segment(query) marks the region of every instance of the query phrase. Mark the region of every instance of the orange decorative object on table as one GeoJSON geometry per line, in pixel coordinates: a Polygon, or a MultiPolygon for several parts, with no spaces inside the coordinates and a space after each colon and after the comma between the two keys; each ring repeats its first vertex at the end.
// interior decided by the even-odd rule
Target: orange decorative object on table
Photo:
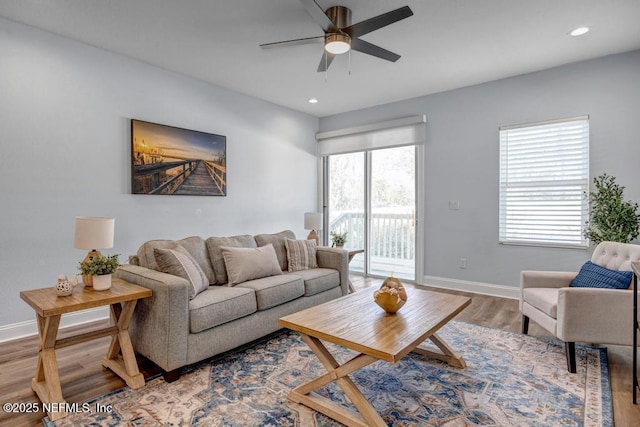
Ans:
{"type": "Polygon", "coordinates": [[[380,289],[374,292],[374,301],[389,314],[394,314],[404,305],[407,300],[407,294],[402,284],[399,279],[392,277],[388,277],[381,286],[380,289]]]}

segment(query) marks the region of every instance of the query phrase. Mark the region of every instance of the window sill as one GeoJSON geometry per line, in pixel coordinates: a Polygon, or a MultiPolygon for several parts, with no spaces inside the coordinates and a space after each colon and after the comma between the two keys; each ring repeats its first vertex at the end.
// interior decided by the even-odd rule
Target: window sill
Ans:
{"type": "Polygon", "coordinates": [[[588,250],[590,245],[580,245],[560,244],[554,243],[532,242],[526,242],[508,241],[498,243],[502,245],[517,246],[545,247],[544,248],[569,249],[588,250]]]}

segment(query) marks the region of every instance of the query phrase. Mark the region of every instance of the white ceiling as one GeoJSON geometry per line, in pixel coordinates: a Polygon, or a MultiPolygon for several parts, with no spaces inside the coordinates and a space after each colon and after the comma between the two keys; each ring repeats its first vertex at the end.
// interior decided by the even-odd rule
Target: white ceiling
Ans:
{"type": "Polygon", "coordinates": [[[315,44],[264,50],[258,44],[297,38],[323,35],[322,31],[298,0],[0,0],[1,16],[144,61],[151,64],[320,117],[366,107],[471,85],[601,56],[640,49],[640,0],[344,0],[340,1],[316,0],[323,8],[341,4],[352,9],[352,21],[356,23],[408,4],[415,15],[362,37],[402,56],[398,62],[391,63],[357,52],[351,53],[349,74],[349,56],[336,57],[327,74],[316,71],[322,52],[322,44],[315,44]],[[583,24],[593,29],[583,37],[568,37],[567,32],[583,24]],[[313,96],[320,102],[314,105],[307,103],[313,96]]]}

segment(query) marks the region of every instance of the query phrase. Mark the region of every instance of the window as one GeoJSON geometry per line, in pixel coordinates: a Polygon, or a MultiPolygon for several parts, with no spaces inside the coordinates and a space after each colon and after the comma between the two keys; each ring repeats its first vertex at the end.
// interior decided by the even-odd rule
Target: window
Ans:
{"type": "Polygon", "coordinates": [[[587,247],[588,243],[581,232],[588,215],[588,202],[585,195],[589,187],[589,116],[574,118],[500,128],[500,207],[499,242],[509,244],[540,245],[566,247],[587,247]]]}

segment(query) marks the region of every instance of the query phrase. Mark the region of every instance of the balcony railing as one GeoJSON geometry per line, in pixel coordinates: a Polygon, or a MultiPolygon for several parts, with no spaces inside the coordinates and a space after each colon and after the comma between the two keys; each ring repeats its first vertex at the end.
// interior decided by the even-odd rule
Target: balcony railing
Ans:
{"type": "MultiPolygon", "coordinates": [[[[415,257],[415,222],[413,213],[396,213],[374,212],[371,216],[371,222],[369,255],[371,260],[372,269],[370,273],[384,275],[392,271],[405,271],[412,276],[415,257]]],[[[365,224],[364,212],[342,212],[330,224],[330,231],[342,232],[347,231],[348,233],[346,246],[350,248],[365,248],[364,236],[365,224]]],[[[351,268],[355,271],[363,271],[363,263],[356,260],[352,262],[351,268]]]]}

